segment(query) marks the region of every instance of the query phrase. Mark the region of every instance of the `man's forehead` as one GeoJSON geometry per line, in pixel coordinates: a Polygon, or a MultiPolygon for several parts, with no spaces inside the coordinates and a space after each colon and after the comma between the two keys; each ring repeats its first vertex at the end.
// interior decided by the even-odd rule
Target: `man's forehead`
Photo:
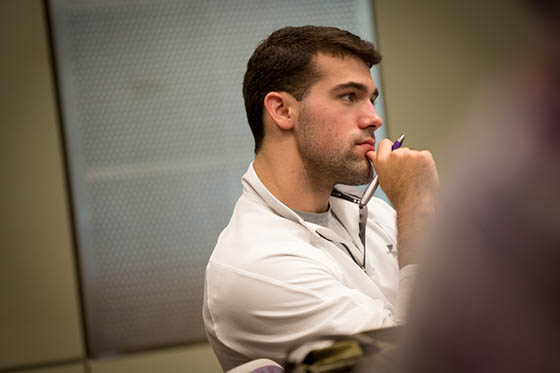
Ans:
{"type": "Polygon", "coordinates": [[[317,81],[323,88],[336,89],[345,85],[349,88],[353,85],[355,89],[359,85],[366,87],[368,91],[374,92],[376,87],[371,76],[370,70],[366,63],[357,57],[353,56],[334,56],[320,53],[313,57],[313,62],[319,73],[321,78],[317,81]]]}

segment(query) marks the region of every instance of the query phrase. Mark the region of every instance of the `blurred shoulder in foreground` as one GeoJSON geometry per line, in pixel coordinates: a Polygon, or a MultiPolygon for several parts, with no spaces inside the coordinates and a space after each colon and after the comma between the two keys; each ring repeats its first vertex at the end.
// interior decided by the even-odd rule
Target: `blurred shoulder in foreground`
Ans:
{"type": "Polygon", "coordinates": [[[524,57],[523,64],[485,100],[485,105],[477,114],[482,122],[482,133],[464,140],[467,145],[453,174],[453,184],[449,185],[442,201],[442,211],[435,229],[426,244],[429,254],[411,307],[402,372],[560,372],[560,205],[560,10],[559,2],[534,2],[548,7],[546,19],[541,26],[545,30],[535,53],[524,57]]]}

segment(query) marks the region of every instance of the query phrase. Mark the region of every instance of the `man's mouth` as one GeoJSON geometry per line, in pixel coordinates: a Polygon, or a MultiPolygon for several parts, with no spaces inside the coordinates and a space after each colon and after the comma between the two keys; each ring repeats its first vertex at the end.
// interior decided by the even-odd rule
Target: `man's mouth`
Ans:
{"type": "Polygon", "coordinates": [[[368,138],[358,144],[358,145],[367,149],[369,149],[366,151],[374,151],[375,149],[375,139],[369,138],[368,138]]]}

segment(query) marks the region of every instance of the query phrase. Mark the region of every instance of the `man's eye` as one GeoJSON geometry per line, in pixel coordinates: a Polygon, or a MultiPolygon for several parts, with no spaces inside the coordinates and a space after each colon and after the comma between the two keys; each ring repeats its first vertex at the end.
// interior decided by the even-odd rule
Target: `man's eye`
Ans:
{"type": "Polygon", "coordinates": [[[353,102],[355,101],[356,97],[357,96],[353,93],[349,93],[341,96],[341,97],[344,101],[353,102]]]}

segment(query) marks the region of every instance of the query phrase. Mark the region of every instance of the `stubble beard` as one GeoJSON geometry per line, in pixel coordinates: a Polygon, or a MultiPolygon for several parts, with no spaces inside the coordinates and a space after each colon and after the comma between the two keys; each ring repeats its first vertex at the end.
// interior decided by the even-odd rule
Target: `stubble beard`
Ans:
{"type": "Polygon", "coordinates": [[[357,185],[367,184],[371,179],[372,175],[368,159],[363,156],[355,152],[355,147],[360,139],[356,138],[343,138],[332,136],[328,144],[320,139],[325,139],[325,126],[311,118],[307,110],[303,109],[301,113],[298,128],[297,145],[308,177],[313,183],[327,184],[331,187],[336,184],[357,185]]]}

